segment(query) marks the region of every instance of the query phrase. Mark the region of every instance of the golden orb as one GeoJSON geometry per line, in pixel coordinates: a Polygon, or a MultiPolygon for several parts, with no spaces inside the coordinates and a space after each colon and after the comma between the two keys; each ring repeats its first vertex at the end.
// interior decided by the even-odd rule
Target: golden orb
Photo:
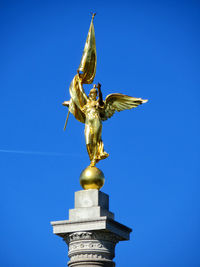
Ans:
{"type": "Polygon", "coordinates": [[[80,183],[83,188],[83,189],[87,190],[88,189],[97,189],[99,190],[104,185],[105,179],[104,175],[102,171],[96,167],[93,167],[89,166],[83,170],[80,176],[80,183]]]}

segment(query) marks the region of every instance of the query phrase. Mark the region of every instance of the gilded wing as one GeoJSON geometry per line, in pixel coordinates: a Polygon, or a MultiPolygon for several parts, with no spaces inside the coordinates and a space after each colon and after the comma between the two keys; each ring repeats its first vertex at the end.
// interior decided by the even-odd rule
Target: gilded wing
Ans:
{"type": "Polygon", "coordinates": [[[104,102],[105,106],[105,108],[103,114],[102,113],[101,118],[102,120],[106,120],[111,117],[112,117],[115,112],[116,111],[120,112],[121,111],[134,108],[142,104],[143,103],[145,103],[149,100],[143,100],[145,99],[131,97],[123,94],[118,93],[114,93],[107,96],[104,102]]]}

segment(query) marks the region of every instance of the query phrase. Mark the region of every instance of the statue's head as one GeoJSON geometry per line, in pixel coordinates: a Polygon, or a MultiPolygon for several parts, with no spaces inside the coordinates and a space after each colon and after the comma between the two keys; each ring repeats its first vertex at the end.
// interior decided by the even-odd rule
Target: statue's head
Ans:
{"type": "Polygon", "coordinates": [[[94,84],[92,89],[90,90],[89,97],[90,98],[93,100],[96,100],[97,96],[97,92],[96,85],[94,84]]]}

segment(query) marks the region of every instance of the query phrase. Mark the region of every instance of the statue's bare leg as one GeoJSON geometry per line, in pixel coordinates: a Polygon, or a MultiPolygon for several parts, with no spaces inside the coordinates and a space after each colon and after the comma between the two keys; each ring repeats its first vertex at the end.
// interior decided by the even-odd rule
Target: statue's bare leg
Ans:
{"type": "Polygon", "coordinates": [[[92,141],[93,151],[93,158],[91,162],[90,166],[95,166],[98,160],[97,161],[98,155],[98,146],[99,140],[101,137],[101,124],[97,119],[96,121],[94,129],[93,127],[94,134],[92,139],[93,143],[92,141]]]}
{"type": "Polygon", "coordinates": [[[93,167],[96,165],[96,160],[97,148],[97,144],[98,143],[94,142],[94,138],[93,141],[93,142],[91,146],[92,146],[92,151],[93,153],[91,155],[91,161],[90,166],[93,167]]]}
{"type": "Polygon", "coordinates": [[[93,167],[96,165],[96,147],[95,145],[93,157],[91,161],[90,166],[93,167]]]}
{"type": "Polygon", "coordinates": [[[92,160],[92,158],[91,145],[90,144],[86,144],[87,151],[89,156],[90,160],[92,160]]]}

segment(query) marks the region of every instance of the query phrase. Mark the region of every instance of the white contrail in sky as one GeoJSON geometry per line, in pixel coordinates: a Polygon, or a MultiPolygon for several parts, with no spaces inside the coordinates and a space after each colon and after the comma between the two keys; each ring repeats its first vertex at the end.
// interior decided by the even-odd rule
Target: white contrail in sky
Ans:
{"type": "Polygon", "coordinates": [[[67,153],[69,154],[65,153],[62,153],[48,152],[31,151],[26,151],[16,150],[12,150],[0,149],[0,153],[6,153],[21,154],[37,155],[50,156],[80,156],[79,154],[67,153]]]}

